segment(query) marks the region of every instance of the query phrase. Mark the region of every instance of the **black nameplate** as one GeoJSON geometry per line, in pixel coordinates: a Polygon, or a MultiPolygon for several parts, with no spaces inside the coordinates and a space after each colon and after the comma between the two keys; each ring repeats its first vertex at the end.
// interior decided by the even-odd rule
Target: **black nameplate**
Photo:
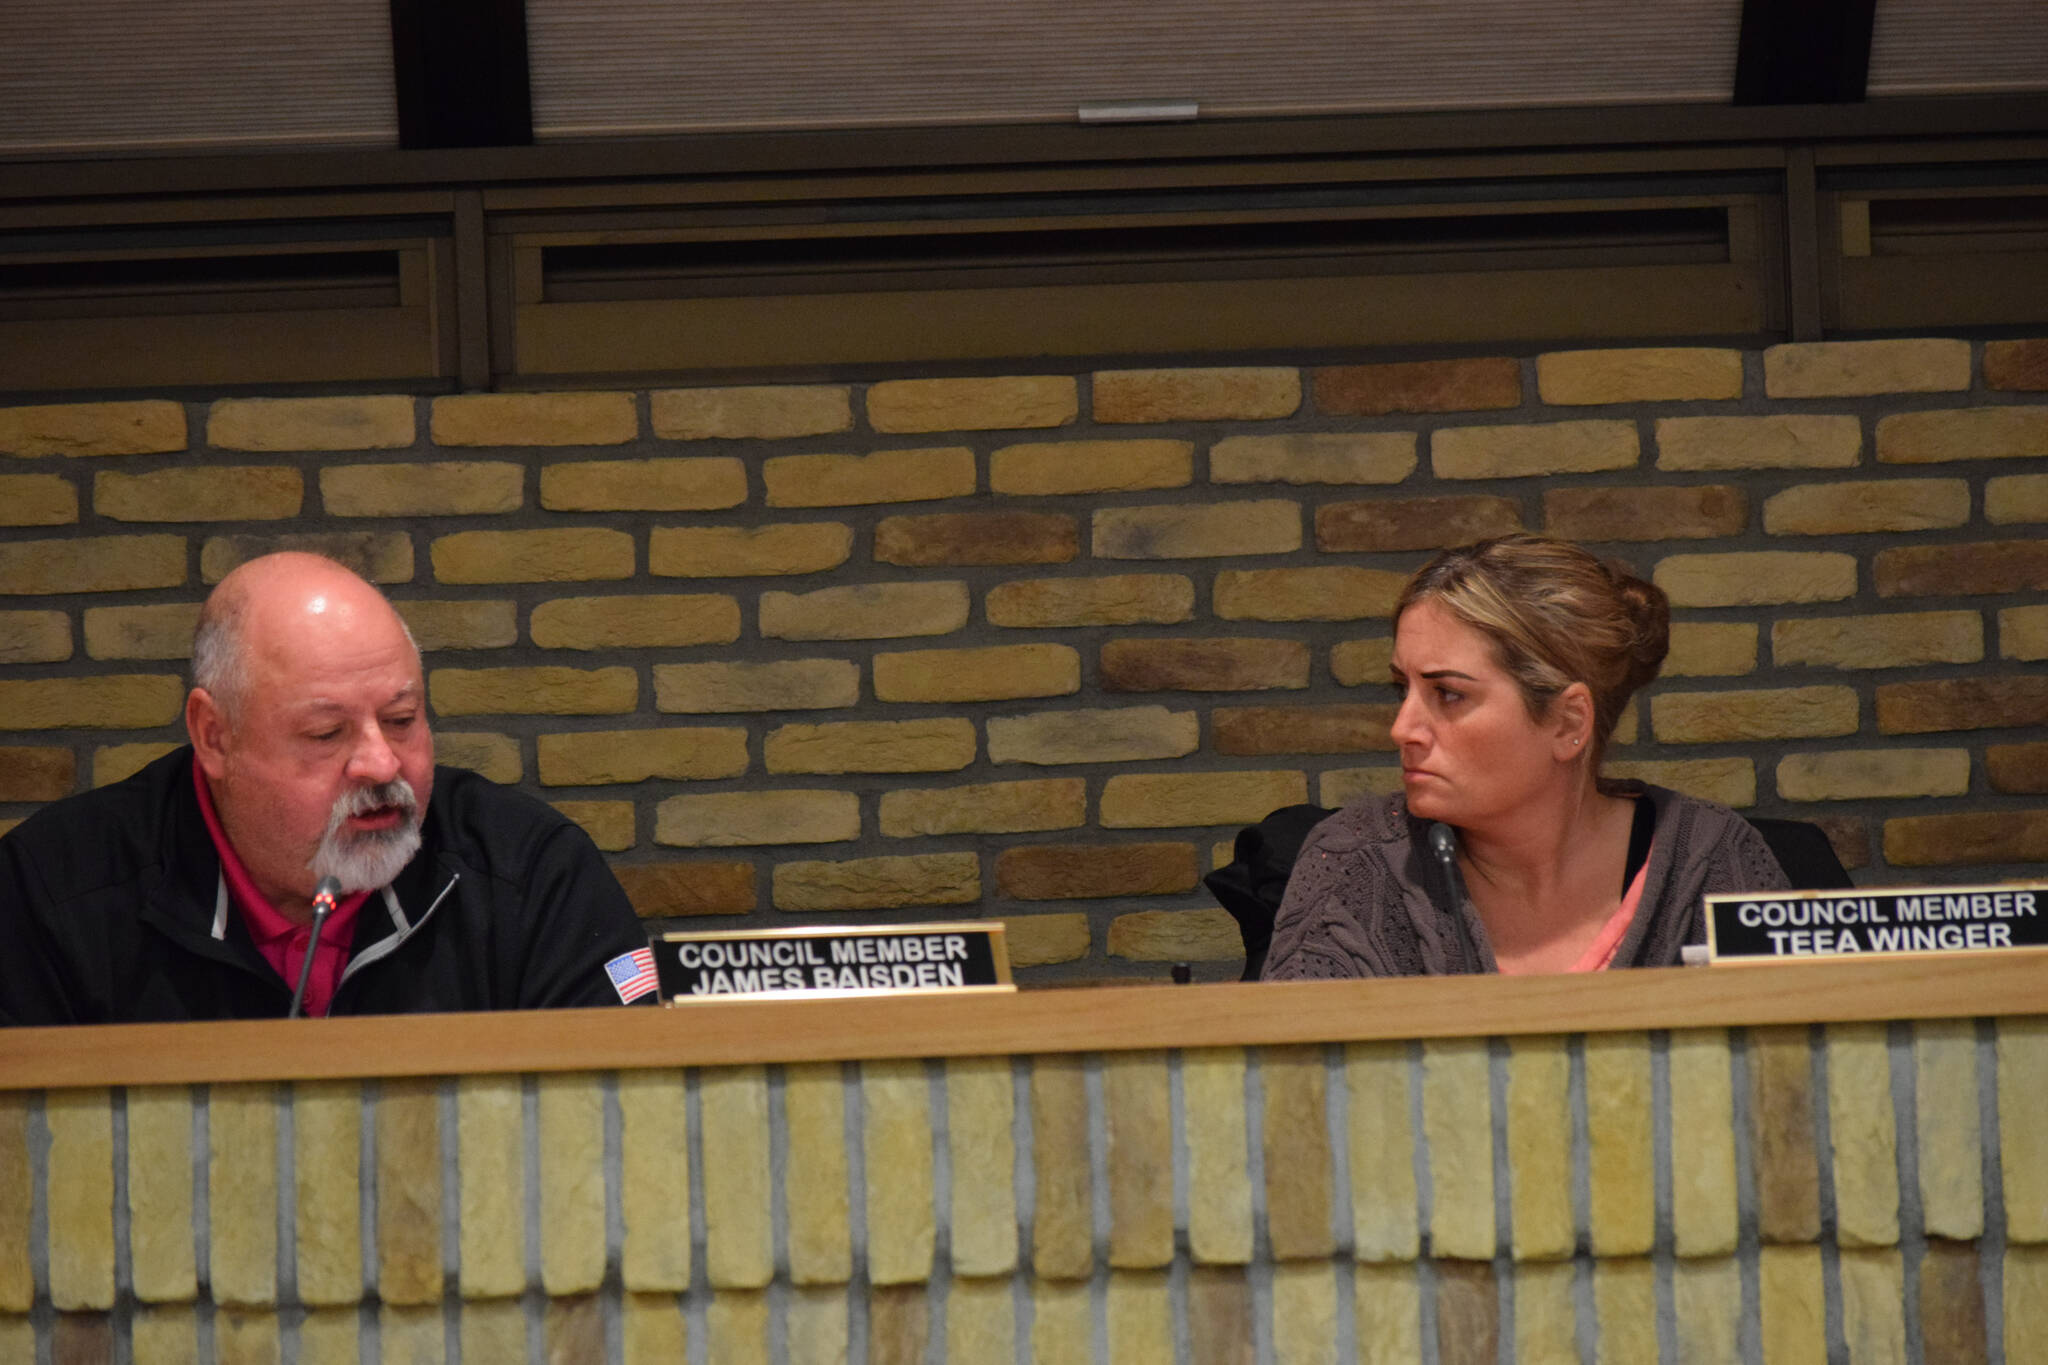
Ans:
{"type": "Polygon", "coordinates": [[[651,938],[661,998],[668,1003],[739,997],[793,998],[915,992],[1013,990],[1001,923],[976,922],[869,927],[840,927],[718,933],[671,933],[651,938]]]}
{"type": "Polygon", "coordinates": [[[1992,886],[1893,888],[1866,891],[1784,892],[1706,896],[1710,956],[1715,963],[1885,955],[1997,951],[2048,947],[2048,882],[1992,886]]]}

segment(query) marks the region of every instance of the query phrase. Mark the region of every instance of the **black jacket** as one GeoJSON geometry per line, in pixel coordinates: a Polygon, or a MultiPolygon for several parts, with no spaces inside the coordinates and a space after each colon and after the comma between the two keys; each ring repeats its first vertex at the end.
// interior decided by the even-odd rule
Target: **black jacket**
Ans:
{"type": "MultiPolygon", "coordinates": [[[[221,902],[220,863],[194,793],[190,748],[163,757],[123,782],[51,804],[0,838],[0,1024],[177,1021],[284,1016],[292,991],[257,951],[239,914],[221,902]]],[[[462,769],[437,768],[419,852],[384,893],[372,893],[358,914],[349,961],[329,1011],[336,1015],[602,1005],[619,1001],[602,964],[648,942],[629,902],[585,832],[546,805],[462,769]]]]}

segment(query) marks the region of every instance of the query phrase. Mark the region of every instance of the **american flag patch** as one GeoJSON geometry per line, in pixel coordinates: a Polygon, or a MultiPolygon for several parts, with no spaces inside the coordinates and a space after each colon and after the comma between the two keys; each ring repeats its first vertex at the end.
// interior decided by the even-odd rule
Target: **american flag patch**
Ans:
{"type": "Polygon", "coordinates": [[[657,989],[658,982],[651,948],[644,947],[620,955],[608,961],[603,967],[623,1003],[629,1003],[657,989]]]}

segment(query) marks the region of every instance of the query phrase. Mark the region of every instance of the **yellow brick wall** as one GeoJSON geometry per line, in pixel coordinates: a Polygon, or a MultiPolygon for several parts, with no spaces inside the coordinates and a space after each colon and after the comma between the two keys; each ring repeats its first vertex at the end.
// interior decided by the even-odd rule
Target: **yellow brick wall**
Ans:
{"type": "Polygon", "coordinates": [[[1156,974],[1172,959],[1231,975],[1231,926],[1193,883],[1240,824],[1292,800],[1342,801],[1395,786],[1385,677],[1388,607],[1404,576],[1434,548],[1521,527],[1561,534],[1627,559],[1671,593],[1677,621],[1667,670],[1625,719],[1614,768],[1766,814],[1819,820],[1863,881],[2039,876],[2048,860],[2048,538],[2048,400],[2036,391],[2048,342],[1924,339],[1768,347],[1611,349],[1377,364],[1175,368],[612,392],[131,401],[0,409],[0,829],[57,796],[124,776],[174,743],[193,613],[208,587],[246,556],[287,544],[327,549],[386,585],[423,643],[443,758],[525,786],[589,828],[651,921],[711,915],[735,927],[890,908],[1004,917],[1024,981],[1156,974]]]}

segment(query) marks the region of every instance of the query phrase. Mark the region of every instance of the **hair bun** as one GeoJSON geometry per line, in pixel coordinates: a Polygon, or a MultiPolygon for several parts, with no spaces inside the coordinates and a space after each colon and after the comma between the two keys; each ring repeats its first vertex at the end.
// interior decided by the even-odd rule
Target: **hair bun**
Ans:
{"type": "Polygon", "coordinates": [[[1638,688],[1656,677],[1669,651],[1670,606],[1667,594],[1654,584],[1632,574],[1617,572],[1617,596],[1634,629],[1628,650],[1628,685],[1631,690],[1638,688]]]}

